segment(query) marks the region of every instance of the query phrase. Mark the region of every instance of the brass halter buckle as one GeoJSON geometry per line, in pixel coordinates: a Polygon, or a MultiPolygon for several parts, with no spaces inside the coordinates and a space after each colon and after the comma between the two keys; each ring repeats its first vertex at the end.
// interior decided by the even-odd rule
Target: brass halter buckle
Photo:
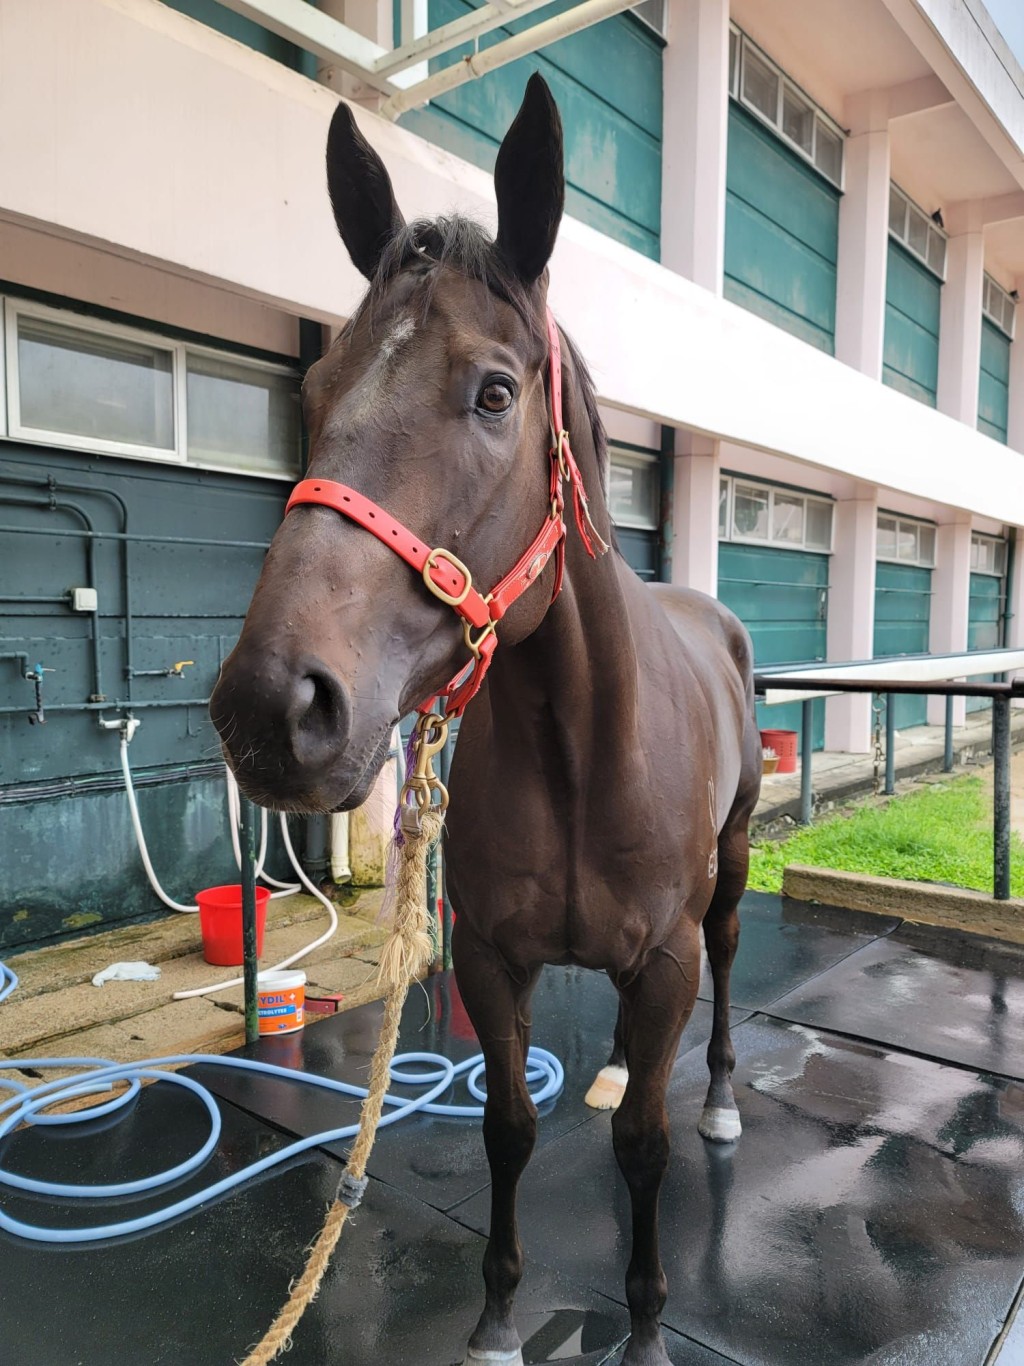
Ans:
{"type": "Polygon", "coordinates": [[[435,712],[418,716],[414,732],[413,761],[402,787],[399,800],[401,827],[404,833],[419,834],[422,812],[435,804],[442,813],[447,808],[449,797],[448,790],[434,772],[432,760],[442,749],[448,736],[448,722],[435,712]],[[434,803],[435,792],[438,800],[434,803]]]}

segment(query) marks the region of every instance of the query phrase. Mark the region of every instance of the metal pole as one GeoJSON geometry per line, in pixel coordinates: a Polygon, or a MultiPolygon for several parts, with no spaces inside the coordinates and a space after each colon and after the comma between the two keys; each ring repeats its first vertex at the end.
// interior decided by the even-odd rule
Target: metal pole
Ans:
{"type": "Polygon", "coordinates": [[[1010,817],[1011,795],[1010,766],[1010,699],[1008,695],[993,697],[992,718],[992,743],[994,762],[994,899],[1007,901],[1010,896],[1010,817]]]}
{"type": "Polygon", "coordinates": [[[885,778],[884,791],[885,795],[892,795],[895,790],[895,735],[893,694],[885,693],[886,729],[885,778]]]}
{"type": "Polygon", "coordinates": [[[245,1029],[247,1044],[256,1041],[259,1035],[257,982],[258,964],[255,884],[256,824],[254,809],[250,801],[240,794],[240,835],[242,904],[242,925],[245,1029]]]}
{"type": "Polygon", "coordinates": [[[803,699],[802,704],[801,764],[801,805],[800,823],[806,825],[811,824],[813,808],[812,775],[813,725],[813,699],[803,699]]]}
{"type": "Polygon", "coordinates": [[[943,771],[947,773],[952,772],[954,767],[953,732],[953,705],[954,701],[953,694],[948,694],[945,700],[945,726],[943,771]]]}

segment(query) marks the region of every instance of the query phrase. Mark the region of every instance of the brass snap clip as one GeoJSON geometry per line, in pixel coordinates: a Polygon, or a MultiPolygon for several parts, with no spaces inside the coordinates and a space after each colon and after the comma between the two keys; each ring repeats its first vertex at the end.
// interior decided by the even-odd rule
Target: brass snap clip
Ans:
{"type": "Polygon", "coordinates": [[[448,733],[448,722],[435,712],[419,716],[415,727],[411,770],[407,774],[401,790],[399,802],[401,830],[414,835],[420,833],[422,812],[435,804],[433,799],[436,792],[438,809],[443,812],[447,807],[449,798],[447,789],[433,770],[433,756],[440,752],[446,741],[448,733]]]}

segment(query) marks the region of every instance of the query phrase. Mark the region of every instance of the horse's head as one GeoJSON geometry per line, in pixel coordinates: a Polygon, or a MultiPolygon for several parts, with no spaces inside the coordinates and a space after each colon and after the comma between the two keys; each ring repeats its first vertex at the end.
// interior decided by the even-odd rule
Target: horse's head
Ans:
{"type": "MultiPolygon", "coordinates": [[[[480,228],[459,218],[405,225],[384,166],[341,103],[332,121],[327,146],[328,186],[338,228],[355,266],[372,282],[367,297],[327,353],[307,373],[302,396],[310,441],[309,476],[354,487],[432,547],[445,546],[471,569],[475,585],[484,593],[506,573],[536,534],[549,504],[549,412],[545,383],[548,349],[545,326],[546,270],[563,209],[562,133],[558,112],[544,82],[535,75],[496,159],[498,230],[493,242],[480,228]]],[[[362,802],[383,762],[397,718],[443,687],[469,657],[457,615],[428,591],[422,578],[364,528],[322,505],[294,507],[274,537],[237,645],[225,663],[211,700],[211,714],[242,789],[262,804],[293,810],[345,810],[362,802]]],[[[548,564],[540,584],[517,601],[501,624],[502,641],[513,643],[535,630],[550,603],[553,566],[548,564]]]]}

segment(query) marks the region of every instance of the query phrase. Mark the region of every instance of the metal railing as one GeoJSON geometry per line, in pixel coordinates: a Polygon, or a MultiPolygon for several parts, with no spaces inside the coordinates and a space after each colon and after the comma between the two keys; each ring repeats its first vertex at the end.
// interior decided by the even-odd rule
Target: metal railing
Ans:
{"type": "Polygon", "coordinates": [[[953,697],[982,697],[992,701],[992,748],[994,769],[993,839],[995,900],[1010,898],[1010,794],[1011,700],[1024,697],[1024,679],[1004,682],[969,683],[962,679],[982,673],[1011,673],[1024,667],[1024,650],[1004,649],[955,655],[888,658],[795,670],[785,673],[760,672],[755,675],[755,692],[769,706],[800,700],[802,708],[800,740],[801,778],[800,823],[810,824],[813,812],[813,700],[847,694],[880,693],[885,699],[886,725],[885,768],[885,794],[895,792],[895,731],[891,698],[898,695],[939,696],[946,697],[944,767],[947,772],[953,769],[953,697]]]}

